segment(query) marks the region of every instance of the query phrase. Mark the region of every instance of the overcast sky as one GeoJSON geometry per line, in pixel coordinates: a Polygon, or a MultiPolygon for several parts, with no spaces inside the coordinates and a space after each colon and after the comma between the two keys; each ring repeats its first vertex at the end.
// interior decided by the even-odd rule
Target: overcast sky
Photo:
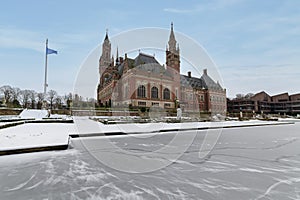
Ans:
{"type": "Polygon", "coordinates": [[[294,0],[213,0],[175,1],[171,0],[161,1],[102,1],[96,0],[78,1],[56,0],[48,1],[30,0],[24,1],[14,0],[0,2],[0,86],[7,84],[25,89],[43,90],[45,51],[45,39],[49,38],[49,47],[58,51],[58,55],[48,55],[48,62],[49,69],[48,78],[49,89],[57,90],[62,95],[73,90],[74,81],[82,63],[92,50],[102,43],[107,27],[111,37],[127,30],[146,27],[170,28],[170,23],[174,21],[174,30],[193,39],[203,47],[218,67],[219,72],[223,80],[223,86],[227,89],[229,97],[233,97],[237,93],[259,92],[263,90],[272,95],[283,92],[300,93],[300,1],[294,0]]]}

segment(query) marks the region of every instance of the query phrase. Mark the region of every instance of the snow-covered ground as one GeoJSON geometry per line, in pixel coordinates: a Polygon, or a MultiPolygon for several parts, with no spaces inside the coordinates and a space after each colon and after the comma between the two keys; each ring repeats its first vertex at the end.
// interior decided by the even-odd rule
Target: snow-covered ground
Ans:
{"type": "Polygon", "coordinates": [[[55,123],[45,124],[40,123],[36,124],[31,123],[29,124],[24,124],[8,128],[0,129],[0,151],[7,150],[16,149],[20,149],[34,147],[40,147],[58,145],[68,144],[69,133],[74,132],[74,124],[55,123]]]}
{"type": "Polygon", "coordinates": [[[45,118],[49,116],[50,116],[50,111],[46,110],[30,109],[24,109],[19,115],[20,118],[25,119],[32,119],[30,118],[36,119],[40,119],[45,118]]]}
{"type": "Polygon", "coordinates": [[[300,122],[300,119],[296,118],[278,118],[278,121],[281,122],[300,122]]]}

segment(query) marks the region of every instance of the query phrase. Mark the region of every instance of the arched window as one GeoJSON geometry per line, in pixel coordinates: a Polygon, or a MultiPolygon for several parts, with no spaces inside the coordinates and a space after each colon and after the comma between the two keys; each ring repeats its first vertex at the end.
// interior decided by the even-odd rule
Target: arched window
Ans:
{"type": "Polygon", "coordinates": [[[164,99],[169,100],[170,98],[170,90],[167,88],[165,88],[163,92],[163,97],[164,99]]]}
{"type": "Polygon", "coordinates": [[[109,78],[109,74],[107,73],[105,73],[104,76],[104,82],[106,82],[109,78]]]}
{"type": "Polygon", "coordinates": [[[140,85],[137,90],[137,96],[140,98],[145,98],[146,96],[146,90],[144,85],[140,85]]]}
{"type": "Polygon", "coordinates": [[[151,98],[156,99],[158,98],[158,88],[154,86],[154,87],[151,88],[151,98]]]}

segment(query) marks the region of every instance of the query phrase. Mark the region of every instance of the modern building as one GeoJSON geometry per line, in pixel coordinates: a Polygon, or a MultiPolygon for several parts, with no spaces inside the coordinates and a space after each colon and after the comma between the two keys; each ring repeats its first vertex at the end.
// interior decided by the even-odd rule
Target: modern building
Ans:
{"type": "Polygon", "coordinates": [[[102,46],[102,54],[99,61],[99,70],[100,78],[97,93],[97,97],[99,105],[104,106],[143,108],[159,107],[163,109],[174,109],[180,106],[184,112],[217,113],[226,114],[226,90],[222,88],[220,84],[212,79],[208,74],[207,69],[203,69],[203,75],[199,78],[192,76],[190,71],[187,75],[180,74],[180,50],[176,40],[173,28],[173,24],[171,24],[170,36],[166,50],[166,63],[162,65],[156,60],[155,56],[145,54],[140,52],[135,58],[129,58],[125,52],[125,57],[119,57],[117,49],[116,60],[111,54],[111,45],[107,31],[102,46]]]}
{"type": "Polygon", "coordinates": [[[229,99],[227,100],[227,104],[228,112],[231,113],[237,113],[241,111],[244,112],[249,113],[253,113],[253,112],[257,113],[272,114],[289,114],[293,115],[300,114],[300,93],[296,94],[290,95],[287,93],[278,94],[273,96],[268,95],[266,92],[262,91],[249,98],[241,98],[229,99]]]}

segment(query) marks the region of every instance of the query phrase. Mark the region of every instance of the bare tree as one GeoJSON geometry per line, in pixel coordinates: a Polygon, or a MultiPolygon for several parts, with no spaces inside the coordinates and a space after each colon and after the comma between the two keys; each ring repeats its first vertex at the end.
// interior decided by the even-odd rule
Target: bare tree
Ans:
{"type": "Polygon", "coordinates": [[[23,108],[27,108],[28,107],[31,94],[31,90],[22,90],[21,93],[20,98],[23,108]]]}
{"type": "Polygon", "coordinates": [[[29,99],[30,97],[31,108],[34,109],[35,107],[37,94],[36,91],[32,90],[30,90],[30,94],[29,99]]]}
{"type": "Polygon", "coordinates": [[[253,93],[249,93],[244,96],[246,97],[244,98],[249,99],[255,95],[253,93]]]}
{"type": "Polygon", "coordinates": [[[54,98],[56,108],[61,109],[62,105],[62,98],[61,97],[57,95],[55,99],[54,98]]]}
{"type": "Polygon", "coordinates": [[[12,89],[12,99],[13,101],[18,100],[19,96],[20,96],[21,92],[20,88],[15,87],[13,88],[12,89]]]}
{"type": "Polygon", "coordinates": [[[244,94],[236,94],[236,99],[244,99],[244,94]]]}
{"type": "Polygon", "coordinates": [[[19,100],[21,93],[21,92],[20,88],[16,87],[15,87],[13,88],[12,89],[12,103],[13,107],[20,107],[20,103],[19,100]]]}
{"type": "Polygon", "coordinates": [[[97,100],[94,98],[89,98],[88,101],[88,103],[90,107],[94,107],[96,104],[97,100]]]}
{"type": "Polygon", "coordinates": [[[51,110],[53,107],[54,99],[56,98],[57,94],[57,92],[53,90],[49,90],[48,93],[48,98],[50,105],[51,110]]]}
{"type": "Polygon", "coordinates": [[[66,103],[68,109],[69,108],[71,107],[72,97],[72,93],[68,93],[70,94],[65,95],[63,99],[64,99],[65,105],[66,103]]]}
{"type": "Polygon", "coordinates": [[[37,108],[40,109],[42,108],[43,102],[45,98],[44,97],[44,93],[37,93],[37,108]]]}
{"type": "Polygon", "coordinates": [[[10,102],[12,95],[12,87],[8,85],[5,85],[1,87],[0,90],[4,95],[4,99],[6,104],[10,103],[10,102]]]}

